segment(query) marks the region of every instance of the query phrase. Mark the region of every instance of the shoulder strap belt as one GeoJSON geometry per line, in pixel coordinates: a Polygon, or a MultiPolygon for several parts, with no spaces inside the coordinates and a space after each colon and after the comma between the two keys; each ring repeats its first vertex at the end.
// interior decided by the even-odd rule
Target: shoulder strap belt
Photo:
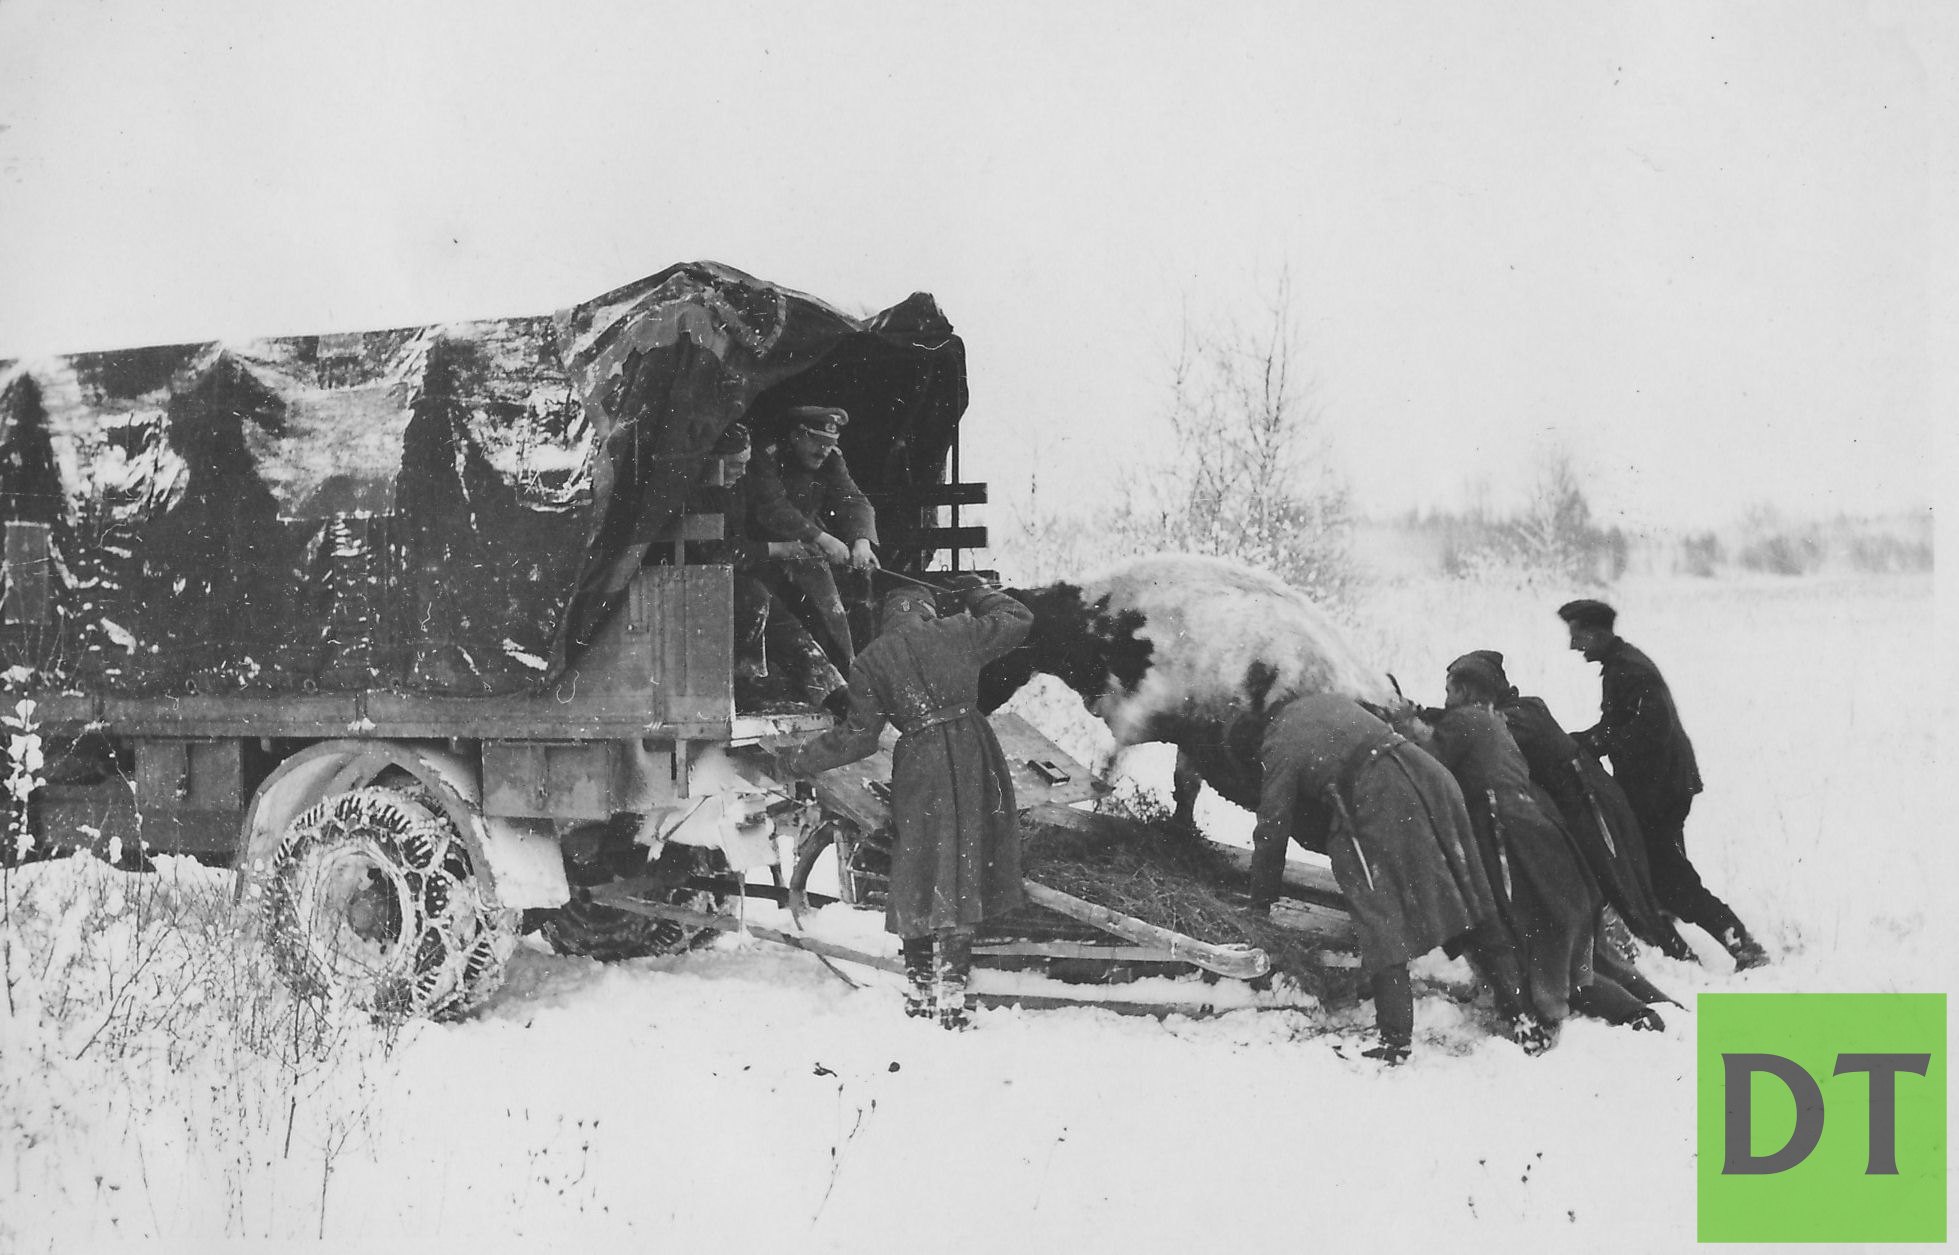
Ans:
{"type": "Polygon", "coordinates": [[[1334,774],[1332,786],[1344,796],[1351,794],[1353,784],[1376,759],[1406,742],[1404,737],[1391,731],[1383,731],[1379,736],[1356,746],[1347,753],[1334,774]]]}
{"type": "Polygon", "coordinates": [[[962,703],[926,712],[916,717],[897,723],[901,736],[909,736],[928,729],[975,715],[976,711],[970,703],[962,703]]]}

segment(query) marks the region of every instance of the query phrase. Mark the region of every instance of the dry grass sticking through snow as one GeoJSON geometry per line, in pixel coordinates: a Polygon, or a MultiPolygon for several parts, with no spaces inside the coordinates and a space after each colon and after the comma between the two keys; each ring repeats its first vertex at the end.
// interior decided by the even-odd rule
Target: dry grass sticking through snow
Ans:
{"type": "MultiPolygon", "coordinates": [[[[291,995],[273,976],[247,916],[233,909],[230,875],[185,859],[161,858],[153,874],[125,873],[83,856],[7,869],[0,946],[6,989],[0,1008],[0,1160],[13,1165],[8,1197],[89,1217],[101,1239],[187,1231],[308,1236],[324,1221],[337,1161],[364,1146],[373,1130],[375,1081],[393,1045],[394,1033],[291,995]],[[51,1175],[56,1164],[91,1163],[92,1196],[74,1197],[74,1174],[51,1175]]],[[[0,1246],[30,1219],[12,1205],[0,1212],[0,1246]]]]}

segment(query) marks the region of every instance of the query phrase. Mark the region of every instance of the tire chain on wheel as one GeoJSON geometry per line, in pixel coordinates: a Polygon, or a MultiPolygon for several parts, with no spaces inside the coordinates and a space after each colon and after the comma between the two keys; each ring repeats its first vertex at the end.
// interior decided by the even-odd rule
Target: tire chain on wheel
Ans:
{"type": "Polygon", "coordinates": [[[379,1015],[454,1018],[480,1005],[499,985],[516,942],[518,913],[488,906],[472,870],[467,849],[446,817],[417,799],[390,788],[363,788],[329,797],[291,821],[272,857],[266,904],[274,955],[285,978],[304,996],[345,996],[379,1015]],[[399,938],[391,967],[363,997],[356,978],[334,972],[332,958],[318,953],[318,938],[301,917],[300,893],[309,855],[336,850],[358,854],[394,878],[389,889],[411,897],[410,919],[396,919],[399,938]]]}

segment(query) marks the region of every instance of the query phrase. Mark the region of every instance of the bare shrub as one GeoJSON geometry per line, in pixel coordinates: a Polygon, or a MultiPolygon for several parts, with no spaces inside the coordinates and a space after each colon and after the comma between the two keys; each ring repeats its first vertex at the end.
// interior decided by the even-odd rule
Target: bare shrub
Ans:
{"type": "Polygon", "coordinates": [[[1798,576],[1813,572],[1822,565],[1823,551],[1813,537],[1776,534],[1753,541],[1742,548],[1737,556],[1738,564],[1745,569],[1762,573],[1786,576],[1798,576]]]}
{"type": "Polygon", "coordinates": [[[1267,569],[1324,601],[1343,602],[1352,594],[1356,574],[1347,554],[1352,515],[1350,491],[1331,463],[1322,407],[1307,365],[1289,273],[1281,273],[1256,320],[1248,325],[1230,317],[1210,326],[1186,325],[1171,380],[1169,419],[1174,439],[1174,459],[1159,478],[1154,510],[1146,516],[1160,548],[1230,557],[1267,569]]]}
{"type": "Polygon", "coordinates": [[[1506,528],[1516,561],[1523,567],[1579,582],[1611,583],[1624,574],[1627,558],[1627,541],[1618,529],[1602,529],[1594,524],[1579,472],[1568,450],[1554,445],[1541,453],[1526,509],[1506,528]]]}
{"type": "Polygon", "coordinates": [[[1837,516],[1819,520],[1791,520],[1773,506],[1758,504],[1747,509],[1740,522],[1734,562],[1742,569],[1758,573],[1794,577],[1829,571],[1848,571],[1867,574],[1929,573],[1934,567],[1933,540],[1930,512],[1878,517],[1837,516]]]}
{"type": "Polygon", "coordinates": [[[1883,574],[1930,571],[1934,568],[1933,545],[1929,532],[1921,538],[1906,537],[1885,533],[1853,532],[1842,539],[1845,560],[1851,569],[1862,573],[1883,574]]]}
{"type": "Polygon", "coordinates": [[[1632,543],[1621,529],[1596,525],[1580,471],[1568,452],[1555,444],[1540,453],[1527,500],[1520,510],[1507,514],[1496,513],[1482,500],[1465,512],[1437,511],[1406,516],[1399,526],[1433,542],[1439,572],[1453,577],[1494,582],[1517,587],[1607,585],[1624,576],[1630,562],[1632,543]]]}
{"type": "Polygon", "coordinates": [[[1700,578],[1710,578],[1716,575],[1725,562],[1725,550],[1718,536],[1710,530],[1685,535],[1680,542],[1680,554],[1677,566],[1683,573],[1700,578]]]}

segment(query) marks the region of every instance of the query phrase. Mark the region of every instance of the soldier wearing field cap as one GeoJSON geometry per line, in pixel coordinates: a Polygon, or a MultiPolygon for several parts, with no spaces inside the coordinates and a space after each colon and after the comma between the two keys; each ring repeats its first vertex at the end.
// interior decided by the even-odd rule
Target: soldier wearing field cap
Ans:
{"type": "Polygon", "coordinates": [[[1594,726],[1572,736],[1595,756],[1610,757],[1613,775],[1636,815],[1647,844],[1646,850],[1655,895],[1666,910],[1713,935],[1733,957],[1738,970],[1764,965],[1769,957],[1729,906],[1706,888],[1684,849],[1684,824],[1695,796],[1704,789],[1696,758],[1664,678],[1645,654],[1615,634],[1616,610],[1602,601],[1579,598],[1557,609],[1568,628],[1571,649],[1601,665],[1601,718],[1594,726]]]}
{"type": "Polygon", "coordinates": [[[1654,897],[1643,835],[1624,793],[1596,757],[1561,727],[1542,697],[1522,695],[1507,677],[1501,652],[1477,649],[1451,663],[1448,672],[1480,692],[1502,718],[1525,759],[1533,783],[1544,791],[1563,818],[1606,898],[1628,931],[1674,958],[1692,962],[1694,956],[1654,897]]]}
{"type": "Polygon", "coordinates": [[[1311,693],[1283,700],[1267,720],[1257,754],[1262,774],[1247,906],[1256,914],[1266,914],[1279,897],[1289,842],[1326,856],[1354,921],[1363,974],[1371,985],[1380,1042],[1361,1053],[1392,1066],[1408,1059],[1412,1046],[1414,1007],[1408,962],[1438,947],[1466,957],[1490,985],[1508,1034],[1533,1054],[1549,1046],[1550,1036],[1523,1001],[1522,976],[1512,936],[1498,916],[1492,886],[1475,849],[1476,837],[1460,790],[1445,768],[1352,699],[1336,693],[1311,693]]]}
{"type": "Polygon", "coordinates": [[[850,415],[834,406],[799,405],[785,411],[786,431],[755,460],[749,507],[750,530],[762,540],[800,542],[810,557],[774,564],[779,571],[778,592],[803,609],[827,655],[838,668],[847,671],[854,653],[849,623],[831,568],[837,565],[868,572],[880,567],[873,548],[877,541],[875,515],[869,499],[854,482],[838,444],[850,415]]]}

